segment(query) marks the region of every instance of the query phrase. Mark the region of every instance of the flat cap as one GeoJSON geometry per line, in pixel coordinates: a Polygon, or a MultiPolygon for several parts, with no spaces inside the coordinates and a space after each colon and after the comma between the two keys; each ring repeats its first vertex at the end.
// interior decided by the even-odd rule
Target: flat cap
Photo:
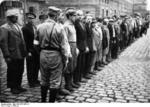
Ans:
{"type": "Polygon", "coordinates": [[[76,14],[76,12],[75,8],[67,8],[66,10],[66,14],[68,14],[72,15],[76,14]]]}
{"type": "Polygon", "coordinates": [[[110,21],[106,18],[105,17],[104,22],[108,22],[110,21]]]}
{"type": "Polygon", "coordinates": [[[79,15],[83,15],[85,13],[81,10],[77,10],[76,13],[79,15]]]}
{"type": "Polygon", "coordinates": [[[114,20],[113,19],[109,19],[109,22],[114,22],[114,20]]]}
{"type": "Polygon", "coordinates": [[[18,12],[17,9],[10,9],[6,11],[6,15],[7,17],[10,16],[18,16],[18,12]]]}
{"type": "Polygon", "coordinates": [[[50,6],[48,7],[49,11],[58,12],[60,12],[62,10],[54,6],[50,6]]]}

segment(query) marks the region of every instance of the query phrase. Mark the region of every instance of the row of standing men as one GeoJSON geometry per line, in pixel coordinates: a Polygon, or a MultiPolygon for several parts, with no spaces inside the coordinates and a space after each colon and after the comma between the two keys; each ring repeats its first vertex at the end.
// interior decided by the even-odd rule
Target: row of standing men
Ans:
{"type": "Polygon", "coordinates": [[[93,76],[91,75],[96,75],[96,72],[102,70],[103,67],[112,61],[112,59],[116,59],[119,53],[132,43],[132,42],[146,33],[149,26],[149,21],[142,19],[139,15],[135,15],[135,17],[123,16],[119,17],[115,16],[110,18],[94,18],[88,11],[85,15],[82,10],[76,10],[73,8],[67,8],[64,14],[61,10],[53,6],[49,8],[48,15],[41,15],[39,18],[42,23],[36,26],[34,24],[34,19],[37,17],[32,13],[27,13],[27,23],[21,28],[17,23],[17,14],[15,11],[11,10],[7,12],[7,18],[8,22],[0,27],[0,46],[2,50],[4,57],[8,67],[7,72],[7,85],[9,89],[10,87],[13,94],[18,94],[27,90],[21,87],[21,84],[24,67],[24,60],[26,57],[27,75],[28,81],[30,88],[39,87],[41,83],[41,100],[42,102],[46,102],[46,97],[49,89],[49,102],[55,102],[58,93],[62,95],[69,95],[75,88],[79,88],[81,82],[85,82],[93,76]],[[38,80],[39,68],[41,75],[41,82],[38,80]]]}

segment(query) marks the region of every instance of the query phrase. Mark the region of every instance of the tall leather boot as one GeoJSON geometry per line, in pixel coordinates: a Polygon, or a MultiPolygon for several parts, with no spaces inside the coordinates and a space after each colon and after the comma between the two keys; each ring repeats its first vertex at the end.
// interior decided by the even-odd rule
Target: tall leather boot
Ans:
{"type": "Polygon", "coordinates": [[[50,89],[49,96],[49,101],[50,103],[54,103],[56,101],[56,97],[58,93],[58,89],[50,89]]]}
{"type": "Polygon", "coordinates": [[[48,87],[46,86],[41,86],[41,102],[46,102],[47,95],[48,89],[48,87]]]}

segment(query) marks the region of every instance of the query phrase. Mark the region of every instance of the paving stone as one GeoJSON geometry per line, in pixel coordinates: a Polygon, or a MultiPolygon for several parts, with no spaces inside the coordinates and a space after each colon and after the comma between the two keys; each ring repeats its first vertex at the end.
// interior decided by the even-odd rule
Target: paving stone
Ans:
{"type": "Polygon", "coordinates": [[[109,101],[105,100],[98,100],[97,103],[109,103],[109,101]]]}
{"type": "Polygon", "coordinates": [[[99,93],[98,95],[101,96],[106,97],[109,96],[105,93],[99,93]]]}
{"type": "Polygon", "coordinates": [[[103,97],[102,100],[114,101],[114,99],[112,98],[107,97],[103,97]]]}
{"type": "Polygon", "coordinates": [[[124,98],[127,100],[137,101],[136,100],[136,98],[128,97],[124,98]]]}
{"type": "Polygon", "coordinates": [[[78,97],[76,98],[75,99],[75,100],[80,101],[84,101],[86,99],[83,97],[78,97]]]}
{"type": "Polygon", "coordinates": [[[120,99],[124,99],[124,97],[122,96],[115,96],[115,98],[120,99]]]}
{"type": "Polygon", "coordinates": [[[66,99],[75,99],[77,97],[73,96],[66,96],[66,99]]]}
{"type": "Polygon", "coordinates": [[[91,103],[96,103],[98,101],[95,99],[89,99],[89,98],[84,101],[91,103]]]}
{"type": "Polygon", "coordinates": [[[127,101],[126,100],[118,99],[117,98],[116,103],[127,103],[127,101]]]}
{"type": "Polygon", "coordinates": [[[84,94],[80,96],[83,96],[81,97],[89,98],[92,96],[88,94],[84,94]]]}
{"type": "Polygon", "coordinates": [[[100,96],[93,96],[90,98],[98,100],[102,99],[102,97],[100,96]]]}
{"type": "Polygon", "coordinates": [[[20,96],[21,97],[17,97],[16,99],[21,100],[26,100],[27,98],[28,97],[24,97],[20,96]]]}
{"type": "Polygon", "coordinates": [[[136,96],[136,98],[140,99],[144,99],[144,96],[136,96]]]}
{"type": "Polygon", "coordinates": [[[150,102],[146,99],[138,99],[138,101],[147,103],[150,102]]]}
{"type": "Polygon", "coordinates": [[[133,100],[129,101],[129,103],[140,103],[137,101],[131,101],[133,100]]]}
{"type": "Polygon", "coordinates": [[[78,103],[80,102],[75,100],[69,99],[68,98],[67,102],[62,102],[60,103],[67,103],[68,102],[69,103],[78,103]]]}

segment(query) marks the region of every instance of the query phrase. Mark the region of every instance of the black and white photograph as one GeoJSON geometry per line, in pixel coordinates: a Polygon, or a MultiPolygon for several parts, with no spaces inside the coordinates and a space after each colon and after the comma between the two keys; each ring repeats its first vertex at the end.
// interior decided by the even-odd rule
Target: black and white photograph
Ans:
{"type": "Polygon", "coordinates": [[[150,0],[0,0],[0,106],[5,107],[19,107],[13,103],[17,103],[27,105],[31,103],[51,104],[52,103],[68,103],[101,104],[120,104],[131,104],[150,103],[150,25],[150,0]]]}

